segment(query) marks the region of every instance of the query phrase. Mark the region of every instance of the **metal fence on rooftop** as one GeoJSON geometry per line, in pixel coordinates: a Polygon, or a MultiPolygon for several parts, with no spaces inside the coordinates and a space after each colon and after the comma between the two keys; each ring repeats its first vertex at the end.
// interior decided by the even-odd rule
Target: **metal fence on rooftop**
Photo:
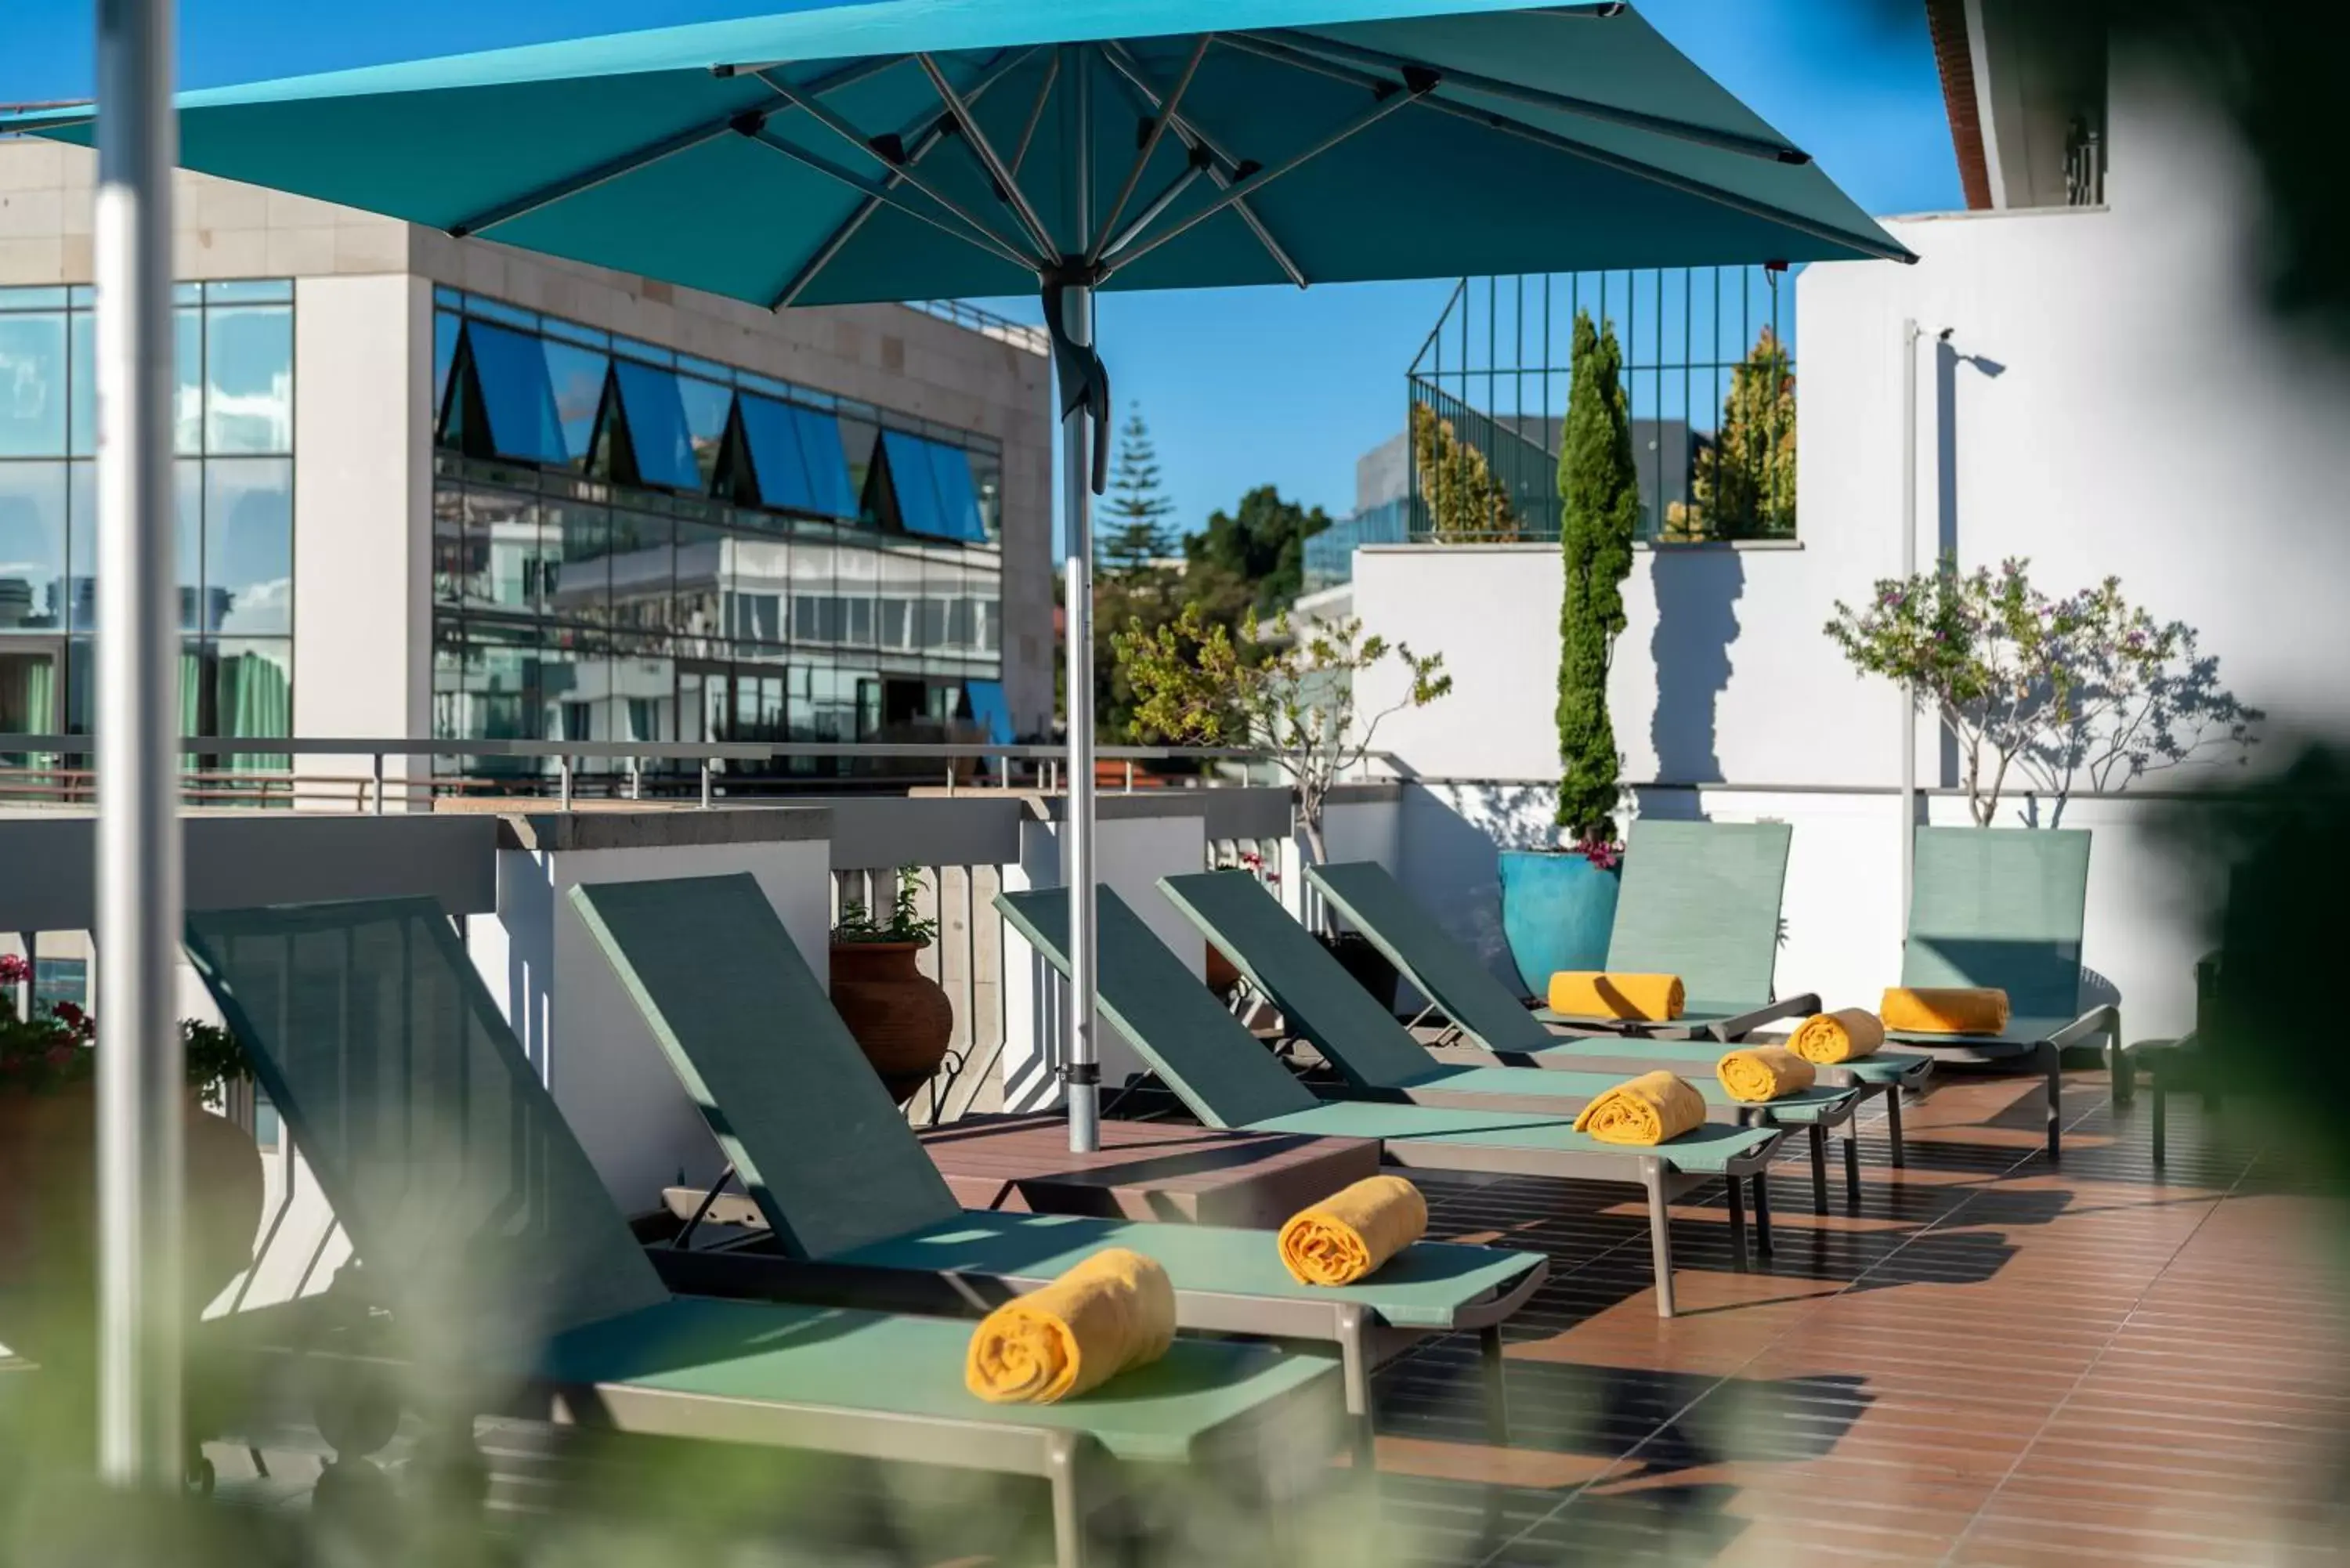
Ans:
{"type": "Polygon", "coordinates": [[[1466,278],[1458,285],[1408,372],[1408,428],[1412,433],[1409,533],[1411,539],[1475,542],[1555,540],[1560,527],[1556,467],[1572,384],[1572,334],[1578,311],[1613,327],[1620,345],[1641,502],[1640,537],[1669,543],[1794,536],[1795,333],[1792,276],[1784,268],[1727,266],[1466,278]]]}

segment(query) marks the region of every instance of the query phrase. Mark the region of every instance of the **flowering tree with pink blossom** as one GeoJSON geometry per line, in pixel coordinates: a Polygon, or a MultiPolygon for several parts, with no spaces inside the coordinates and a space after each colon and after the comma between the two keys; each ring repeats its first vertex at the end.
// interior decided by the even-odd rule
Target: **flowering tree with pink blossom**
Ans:
{"type": "Polygon", "coordinates": [[[2052,802],[2051,826],[2075,789],[2114,790],[2149,772],[2194,761],[2245,760],[2262,712],[2241,702],[2218,681],[2218,658],[2200,653],[2196,632],[2181,621],[2160,622],[2123,597],[2118,576],[2059,599],[2033,587],[2024,559],[2010,558],[1999,566],[1962,574],[1951,561],[1934,573],[1877,582],[1873,598],[1859,610],[1839,600],[1825,631],[1858,671],[1893,680],[1956,738],[1971,816],[1980,826],[1992,823],[2002,794],[2017,775],[2052,802]]]}

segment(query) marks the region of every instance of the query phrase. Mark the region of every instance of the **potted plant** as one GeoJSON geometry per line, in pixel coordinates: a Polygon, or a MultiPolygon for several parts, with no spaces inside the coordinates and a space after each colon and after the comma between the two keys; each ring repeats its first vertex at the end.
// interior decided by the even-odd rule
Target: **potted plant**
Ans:
{"type": "Polygon", "coordinates": [[[903,1106],[931,1079],[947,1054],[953,1029],[953,1007],[941,986],[920,971],[916,956],[938,936],[938,921],[921,917],[919,905],[924,885],[918,868],[909,866],[897,870],[895,890],[886,917],[876,915],[860,902],[845,899],[830,939],[831,997],[835,1007],[896,1102],[903,1106]]]}
{"type": "Polygon", "coordinates": [[[1530,992],[1543,994],[1554,971],[1598,968],[1605,961],[1617,900],[1622,851],[1615,815],[1620,798],[1620,765],[1606,691],[1615,644],[1627,624],[1620,587],[1629,573],[1639,506],[1627,401],[1620,379],[1621,352],[1611,326],[1602,329],[1578,311],[1573,339],[1572,382],[1560,456],[1562,596],[1556,718],[1563,772],[1555,816],[1565,845],[1544,849],[1503,849],[1498,857],[1503,929],[1516,968],[1530,992]]]}
{"type": "MultiPolygon", "coordinates": [[[[20,1017],[15,992],[29,977],[24,959],[0,956],[0,1344],[62,1358],[87,1349],[96,1220],[96,1064],[99,1035],[95,1019],[71,1002],[31,1005],[20,1017]]],[[[205,1109],[206,1096],[249,1074],[242,1053],[229,1031],[186,1019],[180,1024],[186,1054],[185,1147],[186,1219],[184,1262],[188,1311],[198,1312],[249,1263],[265,1199],[260,1150],[240,1127],[205,1109]]]]}
{"type": "MultiPolygon", "coordinates": [[[[1422,657],[1378,635],[1365,635],[1358,618],[1292,623],[1285,611],[1267,628],[1247,614],[1237,639],[1222,624],[1210,624],[1197,603],[1191,603],[1173,622],[1149,628],[1137,618],[1112,639],[1118,670],[1135,696],[1134,733],[1176,743],[1248,746],[1267,752],[1292,784],[1295,826],[1315,865],[1327,860],[1326,815],[1329,795],[1341,779],[1367,763],[1380,723],[1397,712],[1426,706],[1449,693],[1452,685],[1440,654],[1422,657]],[[1364,720],[1357,707],[1358,677],[1392,660],[1401,667],[1405,687],[1398,699],[1364,720]]],[[[1316,936],[1392,1012],[1398,982],[1393,966],[1359,933],[1326,930],[1316,936]]]]}

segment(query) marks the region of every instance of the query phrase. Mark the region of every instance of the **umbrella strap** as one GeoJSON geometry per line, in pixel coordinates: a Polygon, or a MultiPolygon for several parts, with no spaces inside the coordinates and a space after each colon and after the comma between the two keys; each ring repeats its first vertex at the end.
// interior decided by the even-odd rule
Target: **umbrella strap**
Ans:
{"type": "Polygon", "coordinates": [[[1082,407],[1090,414],[1094,431],[1090,485],[1095,494],[1105,493],[1107,474],[1107,425],[1111,403],[1107,367],[1092,346],[1076,342],[1067,332],[1063,311],[1064,283],[1054,281],[1044,285],[1043,298],[1045,323],[1058,379],[1063,389],[1061,415],[1064,420],[1082,407]]]}

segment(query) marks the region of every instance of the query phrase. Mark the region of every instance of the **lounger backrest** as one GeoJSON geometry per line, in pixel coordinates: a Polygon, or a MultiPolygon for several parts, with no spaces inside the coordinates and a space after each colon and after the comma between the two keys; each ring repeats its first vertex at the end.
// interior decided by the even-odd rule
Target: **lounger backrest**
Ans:
{"type": "MultiPolygon", "coordinates": [[[[1203,1124],[1220,1127],[1242,1127],[1263,1119],[1312,1108],[1320,1103],[1233,1016],[1110,888],[1097,888],[1098,1005],[1203,1124]]],[[[1039,953],[1066,979],[1068,971],[1068,896],[1060,888],[996,894],[995,905],[1039,953]]]]}
{"type": "Polygon", "coordinates": [[[754,877],[741,872],[728,876],[576,886],[569,898],[787,1254],[820,1260],[958,1218],[962,1209],[840,1018],[754,877]]]}
{"type": "Polygon", "coordinates": [[[353,1245],[370,1286],[413,1306],[428,1330],[458,1333],[477,1351],[489,1340],[526,1347],[546,1334],[659,1303],[669,1295],[511,1032],[438,904],[425,898],[192,913],[187,920],[190,954],[353,1245]]]}
{"type": "Polygon", "coordinates": [[[2085,830],[2012,829],[1923,826],[1917,829],[1912,900],[1902,971],[1903,984],[1918,986],[1989,986],[2005,990],[2016,1015],[2067,1018],[2078,1012],[2090,834],[2085,830]]]}
{"type": "Polygon", "coordinates": [[[1357,1086],[1396,1090],[1430,1075],[1435,1064],[1426,1051],[1378,1001],[1247,871],[1232,870],[1161,877],[1159,888],[1278,1008],[1290,1029],[1310,1041],[1357,1086]]]}
{"type": "Polygon", "coordinates": [[[1741,824],[1641,818],[1630,828],[1607,962],[1611,971],[1678,974],[1692,1001],[1734,1005],[1758,1003],[1773,997],[1783,886],[1792,829],[1784,823],[1741,824]]]}
{"type": "Polygon", "coordinates": [[[1305,875],[1340,914],[1395,965],[1400,973],[1459,1027],[1493,1051],[1535,1051],[1555,1044],[1555,1038],[1478,957],[1449,935],[1383,867],[1372,861],[1308,867],[1305,875]]]}

